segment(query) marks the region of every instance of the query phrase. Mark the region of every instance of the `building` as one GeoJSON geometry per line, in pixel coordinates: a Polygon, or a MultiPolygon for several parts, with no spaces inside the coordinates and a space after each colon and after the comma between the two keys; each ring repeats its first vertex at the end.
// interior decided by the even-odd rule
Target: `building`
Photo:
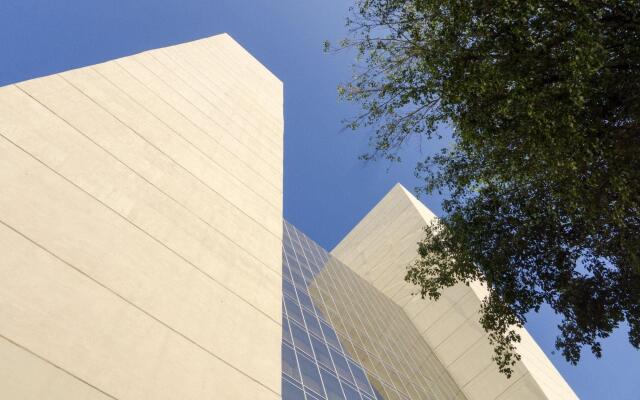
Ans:
{"type": "Polygon", "coordinates": [[[513,379],[507,380],[492,369],[490,350],[473,314],[482,288],[454,288],[435,304],[414,299],[400,276],[416,250],[411,247],[430,212],[398,185],[329,255],[282,219],[283,140],[283,84],[227,35],[220,35],[0,88],[0,293],[0,399],[288,399],[306,385],[307,398],[444,398],[448,399],[571,398],[575,395],[529,336],[521,351],[524,359],[513,379]]]}
{"type": "Polygon", "coordinates": [[[293,226],[285,222],[283,254],[283,399],[302,399],[303,386],[308,398],[347,399],[417,399],[465,399],[464,395],[400,307],[355,272],[330,255],[293,226]]]}

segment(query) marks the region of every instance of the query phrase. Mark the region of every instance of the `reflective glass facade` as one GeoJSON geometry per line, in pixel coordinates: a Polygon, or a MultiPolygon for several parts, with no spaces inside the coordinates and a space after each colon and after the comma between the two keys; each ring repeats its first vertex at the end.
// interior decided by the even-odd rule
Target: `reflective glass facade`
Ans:
{"type": "Polygon", "coordinates": [[[315,399],[378,400],[461,399],[465,397],[429,348],[402,309],[363,279],[333,257],[289,223],[285,222],[283,240],[283,330],[282,353],[282,396],[283,400],[315,399]]]}

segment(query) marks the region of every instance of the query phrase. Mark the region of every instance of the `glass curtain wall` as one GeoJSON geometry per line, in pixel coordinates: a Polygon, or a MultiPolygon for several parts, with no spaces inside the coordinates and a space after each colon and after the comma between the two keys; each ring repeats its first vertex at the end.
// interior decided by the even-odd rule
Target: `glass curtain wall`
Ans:
{"type": "Polygon", "coordinates": [[[463,395],[400,307],[290,224],[285,221],[283,240],[283,330],[282,353],[282,399],[287,400],[321,399],[372,400],[465,399],[463,395]]]}

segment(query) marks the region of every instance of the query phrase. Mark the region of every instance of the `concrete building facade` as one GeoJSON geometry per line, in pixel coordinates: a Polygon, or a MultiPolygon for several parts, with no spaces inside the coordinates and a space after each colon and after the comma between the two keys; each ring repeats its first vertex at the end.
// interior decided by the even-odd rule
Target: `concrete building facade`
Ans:
{"type": "Polygon", "coordinates": [[[434,219],[435,215],[402,186],[398,184],[372,209],[332,251],[334,256],[400,307],[428,346],[435,354],[468,400],[511,399],[577,399],[576,395],[526,330],[519,331],[522,341],[517,349],[523,359],[515,365],[513,377],[507,379],[500,373],[492,358],[494,349],[489,343],[487,335],[479,323],[479,306],[487,291],[480,284],[458,285],[445,290],[438,301],[426,301],[414,294],[417,290],[403,279],[407,268],[417,257],[417,244],[422,238],[424,226],[434,219]]]}
{"type": "Polygon", "coordinates": [[[0,286],[0,398],[8,399],[280,399],[283,112],[283,84],[227,35],[217,36],[0,88],[0,286]]]}
{"type": "Polygon", "coordinates": [[[402,278],[405,266],[413,259],[422,226],[434,216],[401,186],[396,186],[330,254],[282,219],[283,169],[283,84],[226,34],[209,38],[143,53],[0,88],[0,388],[1,399],[292,399],[570,399],[576,396],[527,333],[523,332],[522,360],[512,380],[498,374],[491,360],[491,348],[477,322],[477,307],[483,295],[481,287],[454,287],[437,303],[418,300],[402,278]]]}

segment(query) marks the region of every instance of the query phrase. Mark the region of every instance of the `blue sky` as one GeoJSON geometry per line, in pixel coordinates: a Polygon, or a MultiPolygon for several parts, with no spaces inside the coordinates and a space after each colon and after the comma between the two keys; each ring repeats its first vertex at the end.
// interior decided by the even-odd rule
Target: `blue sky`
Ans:
{"type": "MultiPolygon", "coordinates": [[[[323,39],[335,40],[345,36],[344,22],[350,2],[334,0],[276,1],[214,0],[1,0],[0,5],[0,86],[154,48],[227,32],[281,79],[285,88],[285,217],[327,249],[331,249],[397,181],[411,189],[419,184],[413,176],[413,166],[428,153],[437,149],[438,144],[423,142],[421,150],[407,149],[403,154],[404,163],[392,165],[382,162],[364,163],[356,158],[368,149],[366,133],[341,132],[341,120],[357,112],[353,105],[337,102],[336,84],[349,78],[352,54],[325,55],[322,51],[323,39]]],[[[531,316],[528,329],[582,399],[639,399],[640,392],[640,353],[628,345],[625,327],[603,342],[604,356],[598,361],[586,351],[579,366],[573,367],[552,353],[557,319],[549,310],[531,316]]],[[[421,199],[437,214],[441,211],[439,197],[421,199]]]]}

